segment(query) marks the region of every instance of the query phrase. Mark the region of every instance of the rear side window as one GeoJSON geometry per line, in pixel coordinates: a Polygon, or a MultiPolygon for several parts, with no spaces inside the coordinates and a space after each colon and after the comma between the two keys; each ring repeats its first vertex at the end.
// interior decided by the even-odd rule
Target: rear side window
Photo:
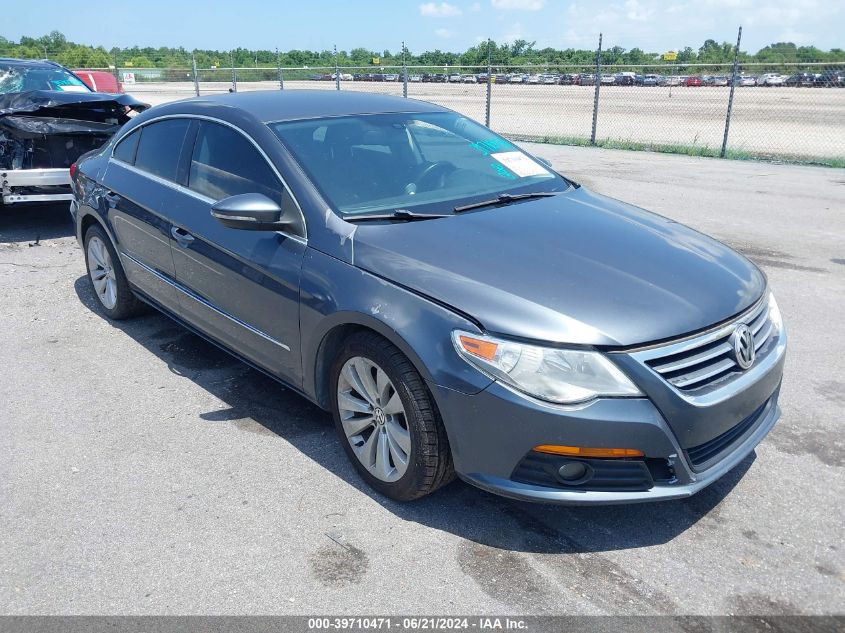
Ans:
{"type": "Polygon", "coordinates": [[[129,164],[134,164],[136,152],[141,134],[139,129],[124,137],[116,146],[113,153],[114,158],[129,164]]]}
{"type": "Polygon", "coordinates": [[[281,184],[268,164],[252,143],[241,134],[223,125],[203,121],[200,125],[193,151],[188,186],[193,190],[217,201],[230,196],[247,193],[262,193],[277,202],[281,202],[282,194],[281,184]]]}
{"type": "Polygon", "coordinates": [[[177,174],[180,156],[186,132],[190,124],[190,119],[170,119],[148,125],[143,127],[135,158],[135,167],[165,179],[178,182],[177,174]]]}

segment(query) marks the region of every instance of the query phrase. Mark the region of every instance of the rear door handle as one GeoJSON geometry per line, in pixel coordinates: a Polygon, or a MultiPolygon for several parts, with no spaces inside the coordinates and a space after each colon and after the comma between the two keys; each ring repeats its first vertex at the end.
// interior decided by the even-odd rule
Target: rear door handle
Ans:
{"type": "Polygon", "coordinates": [[[171,235],[180,247],[187,248],[193,242],[195,238],[189,233],[178,227],[171,227],[171,235]]]}
{"type": "Polygon", "coordinates": [[[110,208],[116,208],[120,200],[120,196],[116,194],[111,192],[106,192],[103,196],[107,203],[110,208]]]}

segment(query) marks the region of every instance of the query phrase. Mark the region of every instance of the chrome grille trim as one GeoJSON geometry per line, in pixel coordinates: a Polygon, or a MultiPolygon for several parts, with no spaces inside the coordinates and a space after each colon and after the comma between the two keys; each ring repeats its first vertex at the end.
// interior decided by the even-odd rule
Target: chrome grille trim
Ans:
{"type": "MultiPolygon", "coordinates": [[[[639,360],[680,392],[692,396],[718,387],[742,374],[734,358],[730,338],[737,325],[743,323],[749,326],[753,335],[755,351],[760,351],[773,334],[774,327],[769,316],[767,294],[757,304],[735,319],[710,331],[674,342],[633,351],[630,355],[639,360]]],[[[753,371],[756,362],[748,371],[753,371]]]]}

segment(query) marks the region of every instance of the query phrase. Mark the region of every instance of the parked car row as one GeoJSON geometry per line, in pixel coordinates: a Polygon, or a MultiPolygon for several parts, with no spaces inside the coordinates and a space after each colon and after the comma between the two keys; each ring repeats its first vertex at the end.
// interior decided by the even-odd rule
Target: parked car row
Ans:
{"type": "MultiPolygon", "coordinates": [[[[689,87],[708,86],[728,86],[731,82],[731,76],[726,74],[716,75],[678,75],[640,74],[631,72],[601,74],[601,85],[630,86],[685,86],[689,87]]],[[[791,75],[768,73],[757,76],[744,74],[737,76],[735,85],[742,86],[840,87],[845,86],[845,70],[828,70],[818,73],[802,72],[791,75]]],[[[492,76],[492,82],[500,84],[561,85],[595,85],[596,75],[592,73],[497,73],[492,76]]],[[[408,76],[409,82],[434,83],[459,83],[466,84],[487,83],[487,73],[468,74],[464,73],[415,73],[408,76]]],[[[341,74],[341,80],[384,82],[402,81],[402,73],[363,73],[359,74],[341,74]]],[[[335,74],[311,74],[309,80],[335,81],[335,74]]]]}

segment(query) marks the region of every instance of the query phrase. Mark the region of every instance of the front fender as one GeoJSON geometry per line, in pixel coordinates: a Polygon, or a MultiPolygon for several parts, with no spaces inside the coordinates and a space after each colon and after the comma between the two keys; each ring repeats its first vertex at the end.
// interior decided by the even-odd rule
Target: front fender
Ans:
{"type": "Polygon", "coordinates": [[[372,329],[394,344],[405,354],[428,383],[469,394],[477,393],[490,385],[491,380],[462,360],[452,346],[451,331],[456,328],[479,331],[475,324],[445,307],[426,298],[309,247],[304,257],[300,291],[300,318],[304,391],[317,402],[317,363],[321,344],[336,327],[355,325],[372,329]]]}

